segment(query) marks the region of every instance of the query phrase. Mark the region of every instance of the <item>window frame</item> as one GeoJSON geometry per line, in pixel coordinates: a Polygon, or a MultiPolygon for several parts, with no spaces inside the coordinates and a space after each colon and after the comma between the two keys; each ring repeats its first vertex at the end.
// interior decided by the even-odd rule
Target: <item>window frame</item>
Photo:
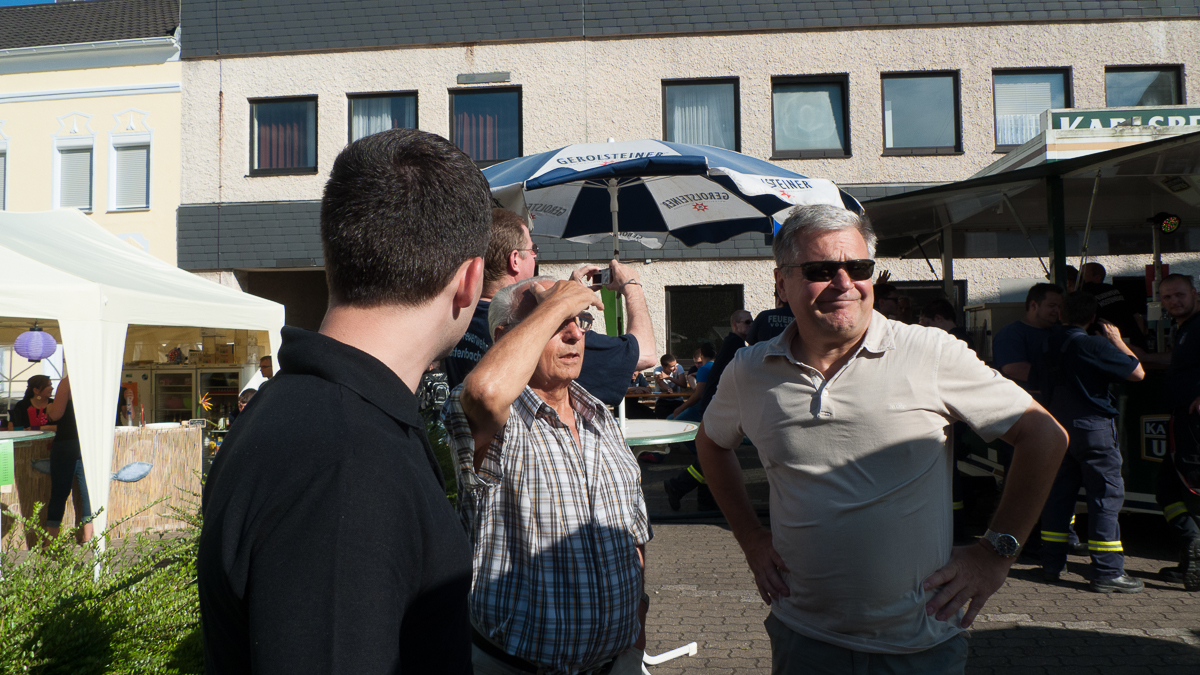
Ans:
{"type": "Polygon", "coordinates": [[[1073,91],[1073,68],[1069,66],[1062,67],[1028,68],[992,68],[992,110],[994,153],[1004,154],[1018,148],[1021,144],[998,144],[997,139],[998,129],[996,123],[996,75],[1025,75],[1058,74],[1063,75],[1064,97],[1064,108],[1074,108],[1073,91]]]}
{"type": "Polygon", "coordinates": [[[95,212],[96,206],[96,182],[95,178],[96,160],[95,135],[80,135],[67,137],[57,137],[54,141],[52,164],[52,208],[77,208],[83,213],[90,214],[95,212]],[[90,150],[90,176],[89,205],[86,209],[78,207],[64,207],[61,202],[62,196],[62,172],[61,159],[63,150],[85,149],[90,150]]]}
{"type": "MultiPolygon", "coordinates": [[[[477,86],[455,87],[448,89],[449,99],[449,141],[457,147],[454,138],[456,134],[455,117],[455,97],[460,94],[467,94],[483,92],[494,93],[515,92],[517,96],[517,154],[513,159],[524,155],[523,143],[524,139],[524,106],[523,87],[519,85],[511,85],[507,84],[502,86],[477,86]]],[[[473,162],[481,169],[509,160],[504,158],[495,160],[481,160],[473,162]]]]}
{"type": "Polygon", "coordinates": [[[1172,64],[1112,65],[1104,66],[1105,84],[1105,108],[1116,107],[1147,107],[1152,108],[1156,106],[1108,106],[1108,88],[1107,75],[1111,72],[1131,72],[1155,70],[1165,71],[1170,70],[1174,71],[1176,79],[1176,86],[1179,93],[1179,102],[1170,105],[1187,105],[1187,92],[1185,86],[1185,73],[1184,64],[1180,63],[1172,64]]]}
{"type": "Polygon", "coordinates": [[[319,128],[320,118],[318,94],[293,96],[248,98],[249,110],[249,118],[248,155],[249,169],[247,175],[252,177],[271,176],[304,175],[313,175],[318,173],[320,144],[319,139],[319,128]],[[313,154],[314,158],[314,164],[311,168],[305,167],[298,167],[279,169],[261,169],[255,167],[255,143],[256,135],[254,107],[259,104],[270,103],[286,103],[289,102],[312,102],[314,106],[314,128],[313,132],[314,146],[313,154]]]}
{"type": "Polygon", "coordinates": [[[129,133],[109,133],[108,154],[108,202],[106,212],[113,213],[148,211],[153,207],[154,163],[153,155],[154,151],[153,135],[152,131],[129,133]],[[132,207],[118,207],[117,202],[117,183],[118,179],[117,162],[117,149],[124,147],[134,147],[143,145],[147,147],[147,195],[146,206],[132,207]]]}
{"type": "Polygon", "coordinates": [[[667,140],[668,113],[667,106],[667,87],[674,85],[685,85],[708,84],[716,85],[733,84],[733,98],[734,152],[741,152],[742,145],[741,122],[740,77],[709,77],[660,79],[660,92],[662,128],[661,137],[664,142],[681,143],[681,141],[667,140]]]}
{"type": "Polygon", "coordinates": [[[353,143],[355,139],[353,137],[353,101],[359,99],[386,98],[393,98],[405,96],[411,96],[414,102],[414,129],[420,129],[420,103],[418,90],[402,90],[398,91],[346,93],[347,105],[347,125],[346,129],[347,143],[353,143]]]}
{"type": "Polygon", "coordinates": [[[9,160],[10,156],[8,139],[2,132],[3,121],[0,121],[0,160],[3,164],[3,173],[0,179],[0,211],[7,210],[7,199],[9,194],[8,187],[8,179],[11,172],[9,160]]]}
{"type": "Polygon", "coordinates": [[[954,156],[964,154],[963,145],[963,135],[961,89],[961,73],[957,70],[939,70],[935,71],[885,71],[880,73],[880,127],[882,140],[884,145],[881,156],[954,156]],[[953,84],[955,132],[956,137],[954,146],[930,146],[906,148],[886,148],[886,98],[884,82],[889,79],[912,79],[933,77],[951,77],[953,84]]]}
{"type": "Polygon", "coordinates": [[[830,73],[828,74],[771,76],[771,110],[772,130],[771,134],[772,148],[771,160],[829,158],[849,158],[853,156],[852,147],[849,95],[849,73],[830,73]],[[777,149],[774,101],[775,86],[779,84],[785,85],[790,84],[837,84],[841,87],[842,97],[845,146],[841,151],[825,150],[789,150],[781,151],[777,149]]]}

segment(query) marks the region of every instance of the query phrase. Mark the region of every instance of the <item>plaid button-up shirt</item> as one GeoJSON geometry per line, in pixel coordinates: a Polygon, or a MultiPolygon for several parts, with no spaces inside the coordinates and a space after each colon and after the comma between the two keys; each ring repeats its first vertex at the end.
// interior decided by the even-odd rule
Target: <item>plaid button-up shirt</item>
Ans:
{"type": "Polygon", "coordinates": [[[633,645],[640,630],[637,614],[643,576],[636,547],[651,538],[641,485],[640,469],[606,406],[574,382],[568,390],[580,438],[578,444],[555,410],[528,387],[511,406],[509,420],[490,445],[478,473],[473,468],[474,444],[468,421],[460,403],[462,387],[455,388],[445,406],[445,421],[457,464],[459,509],[474,545],[473,578],[469,602],[472,621],[477,630],[508,653],[540,665],[552,673],[575,673],[605,662],[633,645]]]}

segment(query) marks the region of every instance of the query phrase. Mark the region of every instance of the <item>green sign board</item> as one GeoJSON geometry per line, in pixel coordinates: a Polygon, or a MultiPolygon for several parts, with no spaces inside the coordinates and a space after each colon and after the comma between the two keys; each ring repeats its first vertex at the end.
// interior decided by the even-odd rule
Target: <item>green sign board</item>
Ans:
{"type": "Polygon", "coordinates": [[[1051,128],[1057,130],[1094,129],[1104,129],[1117,127],[1154,126],[1168,127],[1185,126],[1200,126],[1200,108],[1168,107],[1170,108],[1125,108],[1090,110],[1051,110],[1051,128]]]}

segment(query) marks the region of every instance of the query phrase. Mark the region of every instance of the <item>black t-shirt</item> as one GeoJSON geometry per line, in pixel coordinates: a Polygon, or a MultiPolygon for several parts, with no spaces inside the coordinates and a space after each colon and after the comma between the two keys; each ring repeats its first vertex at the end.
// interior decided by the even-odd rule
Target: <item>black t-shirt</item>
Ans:
{"type": "Polygon", "coordinates": [[[1097,313],[1098,317],[1112,323],[1119,331],[1122,337],[1129,338],[1130,343],[1142,349],[1146,349],[1147,345],[1146,337],[1139,328],[1134,317],[1135,312],[1132,306],[1118,289],[1109,284],[1092,282],[1083,284],[1079,289],[1092,295],[1096,298],[1098,308],[1097,313]]]}
{"type": "Polygon", "coordinates": [[[490,300],[480,300],[476,308],[466,332],[457,344],[442,361],[442,370],[445,372],[450,389],[456,387],[464,381],[466,377],[494,342],[489,334],[488,321],[488,311],[490,307],[490,300]]]}
{"type": "Polygon", "coordinates": [[[22,399],[11,408],[9,419],[15,429],[28,429],[30,426],[27,410],[33,405],[31,399],[22,399]]]}
{"type": "Polygon", "coordinates": [[[585,335],[585,349],[580,376],[576,380],[584,389],[607,405],[616,406],[622,401],[626,393],[631,376],[637,365],[640,355],[640,347],[637,339],[629,334],[614,337],[589,331],[585,335]]]}
{"type": "Polygon", "coordinates": [[[1200,311],[1175,328],[1175,341],[1170,364],[1166,374],[1166,397],[1168,405],[1172,408],[1188,405],[1200,395],[1200,311]]]}
{"type": "Polygon", "coordinates": [[[1139,366],[1136,357],[1124,353],[1102,336],[1090,336],[1081,328],[1074,326],[1053,328],[1047,343],[1045,361],[1049,379],[1053,380],[1050,408],[1052,412],[1074,418],[1087,415],[1116,416],[1119,412],[1112,404],[1108,387],[1111,383],[1125,380],[1139,366]]]}
{"type": "Polygon", "coordinates": [[[751,345],[772,339],[782,333],[795,319],[789,305],[778,308],[760,312],[752,324],[747,335],[746,343],[751,345]]]}
{"type": "Polygon", "coordinates": [[[721,350],[716,357],[710,370],[698,406],[701,413],[706,410],[716,392],[718,384],[724,369],[733,359],[737,351],[746,345],[746,341],[732,331],[724,339],[721,350]]]}
{"type": "Polygon", "coordinates": [[[443,479],[428,441],[415,397],[395,374],[373,356],[320,334],[284,327],[279,372],[245,410],[223,444],[203,489],[204,520],[197,569],[207,673],[471,673],[468,600],[471,578],[471,547],[460,522],[445,496],[443,479]]]}
{"type": "Polygon", "coordinates": [[[69,400],[65,408],[63,415],[57,420],[50,419],[50,423],[56,425],[55,436],[55,441],[77,441],[79,438],[73,406],[73,400],[69,400]]]}

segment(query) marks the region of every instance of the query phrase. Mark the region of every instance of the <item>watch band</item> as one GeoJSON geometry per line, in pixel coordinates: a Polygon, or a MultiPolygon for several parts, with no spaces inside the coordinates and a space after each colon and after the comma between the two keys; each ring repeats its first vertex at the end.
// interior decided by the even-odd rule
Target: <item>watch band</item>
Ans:
{"type": "Polygon", "coordinates": [[[1022,547],[1015,537],[1009,534],[1001,533],[988,529],[980,539],[990,544],[993,552],[1002,557],[1009,558],[1016,558],[1022,547]]]}

